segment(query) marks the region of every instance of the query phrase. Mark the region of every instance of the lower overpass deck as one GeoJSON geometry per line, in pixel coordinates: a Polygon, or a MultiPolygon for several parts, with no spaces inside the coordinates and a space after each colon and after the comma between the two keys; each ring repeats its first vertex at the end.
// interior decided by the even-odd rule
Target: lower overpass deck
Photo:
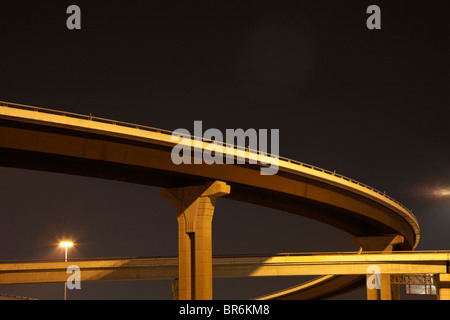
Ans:
{"type": "MultiPolygon", "coordinates": [[[[321,298],[326,297],[330,294],[364,286],[369,267],[378,266],[380,275],[411,274],[428,274],[437,275],[437,285],[441,284],[441,298],[446,297],[446,286],[448,279],[450,256],[450,251],[410,251],[408,252],[364,252],[332,253],[291,253],[261,256],[217,256],[213,258],[213,278],[291,276],[309,276],[314,275],[322,277],[304,284],[261,297],[259,299],[321,298]],[[342,288],[338,287],[342,282],[342,288]],[[354,283],[353,287],[348,285],[354,283]]],[[[0,263],[0,284],[19,284],[65,282],[68,277],[67,268],[72,265],[79,266],[81,273],[81,281],[116,281],[178,279],[178,257],[134,258],[109,258],[75,259],[67,262],[57,261],[4,261],[0,263]]]]}

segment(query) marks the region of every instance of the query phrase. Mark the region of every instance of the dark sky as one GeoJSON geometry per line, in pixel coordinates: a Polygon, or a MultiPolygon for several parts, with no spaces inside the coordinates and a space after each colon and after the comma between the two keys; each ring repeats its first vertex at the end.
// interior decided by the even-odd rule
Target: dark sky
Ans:
{"type": "MultiPolygon", "coordinates": [[[[280,155],[338,172],[388,193],[413,211],[421,226],[422,238],[417,250],[450,249],[450,196],[432,197],[434,189],[450,189],[449,111],[450,93],[449,1],[359,1],[147,1],[1,1],[0,6],[0,100],[98,116],[172,130],[179,128],[193,129],[193,120],[202,120],[204,128],[280,129],[280,155]],[[381,7],[381,30],[368,30],[366,9],[371,3],[381,7]],[[68,30],[66,9],[72,3],[81,7],[81,30],[68,30]]],[[[56,245],[63,236],[72,236],[77,244],[68,257],[176,256],[177,252],[177,225],[172,202],[159,198],[158,188],[81,177],[5,168],[0,168],[0,260],[63,258],[63,251],[56,245]]],[[[226,254],[331,251],[353,251],[359,249],[350,243],[348,234],[311,220],[252,205],[219,199],[213,221],[213,254],[226,254]]],[[[82,283],[82,290],[67,293],[70,299],[171,299],[170,281],[143,281],[128,283],[82,283]]],[[[214,297],[218,299],[245,299],[296,284],[304,279],[288,278],[214,280],[214,297]]],[[[0,286],[0,291],[43,299],[62,299],[63,284],[45,285],[0,286]]],[[[365,299],[364,291],[359,291],[346,298],[365,299]]]]}

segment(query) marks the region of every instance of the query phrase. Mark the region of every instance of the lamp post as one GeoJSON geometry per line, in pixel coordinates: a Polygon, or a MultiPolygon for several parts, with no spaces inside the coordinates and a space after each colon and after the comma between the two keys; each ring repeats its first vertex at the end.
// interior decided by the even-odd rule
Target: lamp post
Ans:
{"type": "MultiPolygon", "coordinates": [[[[67,262],[68,256],[68,247],[72,247],[73,245],[73,243],[68,241],[63,241],[65,242],[60,242],[59,246],[65,248],[65,262],[67,262]]],[[[67,285],[68,284],[64,283],[64,300],[66,300],[67,292],[67,285]]]]}

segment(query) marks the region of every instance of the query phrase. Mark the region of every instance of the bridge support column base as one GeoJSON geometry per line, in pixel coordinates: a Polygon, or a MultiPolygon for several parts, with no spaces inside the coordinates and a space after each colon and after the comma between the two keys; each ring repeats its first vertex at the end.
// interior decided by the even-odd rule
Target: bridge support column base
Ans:
{"type": "Polygon", "coordinates": [[[450,300],[450,274],[438,274],[435,279],[437,280],[436,291],[436,296],[437,300],[450,300]]]}
{"type": "MultiPolygon", "coordinates": [[[[400,292],[398,284],[391,283],[390,274],[380,274],[380,289],[375,288],[371,289],[367,287],[367,300],[400,300],[400,292]]],[[[370,275],[366,275],[366,280],[372,280],[369,279],[370,275]]]]}
{"type": "Polygon", "coordinates": [[[179,270],[178,287],[174,287],[177,292],[173,296],[180,300],[212,300],[212,221],[216,199],[230,193],[230,186],[223,182],[219,181],[215,181],[202,186],[190,186],[186,187],[165,189],[161,191],[161,197],[170,199],[174,201],[178,224],[178,246],[179,270]]]}
{"type": "MultiPolygon", "coordinates": [[[[375,251],[389,252],[394,251],[395,246],[399,245],[404,242],[404,237],[399,235],[392,235],[373,236],[361,237],[354,237],[349,240],[353,243],[360,245],[360,252],[375,251]]],[[[400,297],[398,284],[392,284],[390,278],[390,274],[380,274],[380,289],[371,289],[367,286],[367,300],[394,300],[392,299],[398,300],[400,297]]],[[[369,274],[365,277],[367,279],[373,274],[369,274]]]]}
{"type": "Polygon", "coordinates": [[[179,290],[178,278],[177,278],[173,280],[172,284],[172,288],[173,300],[179,300],[178,294],[179,292],[178,288],[179,290]]]}

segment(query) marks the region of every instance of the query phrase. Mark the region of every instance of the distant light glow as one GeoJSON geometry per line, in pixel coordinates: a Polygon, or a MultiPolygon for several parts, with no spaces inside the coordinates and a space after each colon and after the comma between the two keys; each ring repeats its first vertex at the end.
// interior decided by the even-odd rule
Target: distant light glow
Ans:
{"type": "Polygon", "coordinates": [[[450,195],[450,188],[443,188],[439,189],[435,189],[432,193],[434,196],[439,197],[449,197],[450,195]]]}
{"type": "Polygon", "coordinates": [[[437,179],[432,179],[419,185],[415,187],[414,192],[415,196],[422,199],[428,199],[428,201],[446,201],[450,200],[450,186],[448,180],[444,181],[437,179]]]}

